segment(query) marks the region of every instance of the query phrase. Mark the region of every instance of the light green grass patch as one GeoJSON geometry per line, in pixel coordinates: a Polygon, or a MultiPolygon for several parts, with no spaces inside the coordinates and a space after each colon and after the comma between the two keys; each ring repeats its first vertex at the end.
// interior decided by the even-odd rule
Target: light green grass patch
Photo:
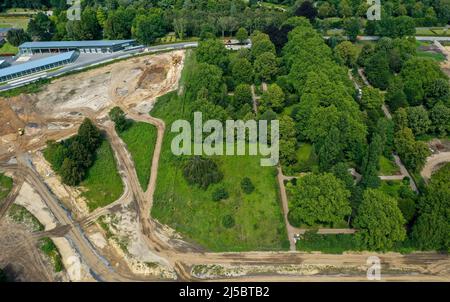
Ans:
{"type": "Polygon", "coordinates": [[[156,128],[150,124],[142,122],[133,122],[129,128],[120,134],[120,136],[125,143],[133,159],[140,184],[144,191],[147,190],[148,183],[150,178],[152,160],[157,134],[156,128]]]}
{"type": "Polygon", "coordinates": [[[85,179],[80,185],[86,190],[81,194],[87,199],[90,212],[99,207],[103,207],[119,199],[123,192],[123,184],[117,170],[116,160],[108,140],[104,140],[99,148],[97,149],[95,161],[93,165],[88,171],[85,179]]]}
{"type": "Polygon", "coordinates": [[[0,173],[0,205],[3,200],[9,193],[11,190],[13,186],[13,179],[7,176],[2,173],[0,173]]]}
{"type": "Polygon", "coordinates": [[[0,46],[0,55],[5,54],[17,54],[18,52],[18,48],[11,45],[10,43],[6,42],[6,44],[5,42],[1,48],[0,46]]]}
{"type": "Polygon", "coordinates": [[[426,58],[430,58],[438,62],[442,62],[446,60],[446,56],[441,53],[434,52],[428,51],[417,51],[417,56],[419,57],[426,58]]]}
{"type": "Polygon", "coordinates": [[[54,243],[50,238],[46,237],[39,240],[39,242],[40,248],[45,255],[49,258],[54,268],[55,273],[56,272],[60,272],[65,269],[64,268],[61,255],[60,255],[59,251],[54,243]]]}
{"type": "Polygon", "coordinates": [[[391,196],[395,198],[398,198],[399,196],[399,192],[402,186],[404,185],[401,180],[388,180],[386,181],[381,181],[380,190],[391,196]]]}
{"type": "Polygon", "coordinates": [[[39,231],[43,231],[44,227],[35,216],[34,216],[24,207],[20,205],[16,204],[12,204],[12,205],[9,210],[8,215],[13,221],[17,223],[22,224],[28,227],[34,232],[39,231]]]}
{"type": "MultiPolygon", "coordinates": [[[[170,148],[172,139],[177,133],[166,133],[161,156],[157,184],[152,212],[152,216],[161,222],[169,225],[190,239],[213,251],[281,250],[286,248],[286,232],[281,212],[274,167],[261,167],[259,156],[218,156],[212,157],[224,175],[222,182],[211,186],[206,190],[188,184],[183,176],[183,167],[184,159],[173,155],[170,148]],[[219,202],[212,201],[212,192],[217,188],[223,186],[231,196],[227,199],[219,202]],[[240,183],[244,177],[249,177],[255,186],[255,191],[248,195],[242,192],[240,183]],[[228,229],[223,226],[222,222],[224,215],[233,215],[235,222],[235,226],[228,229]]],[[[152,115],[163,119],[170,129],[171,123],[177,119],[183,118],[183,101],[174,93],[170,93],[158,99],[152,115]]]]}
{"type": "Polygon", "coordinates": [[[12,17],[4,16],[0,16],[0,28],[22,28],[26,30],[27,29],[30,18],[25,16],[24,17],[20,16],[10,16],[12,17]]]}
{"type": "Polygon", "coordinates": [[[391,160],[381,155],[379,158],[379,164],[380,168],[379,173],[380,175],[384,175],[388,176],[389,175],[395,175],[400,173],[398,166],[391,160]]]}

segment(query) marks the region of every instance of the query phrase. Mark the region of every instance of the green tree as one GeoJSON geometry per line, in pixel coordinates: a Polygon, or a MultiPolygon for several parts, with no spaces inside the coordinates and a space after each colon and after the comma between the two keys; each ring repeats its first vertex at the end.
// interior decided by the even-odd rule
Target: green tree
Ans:
{"type": "Polygon", "coordinates": [[[253,78],[254,74],[252,65],[247,59],[243,58],[236,58],[232,63],[232,72],[233,80],[236,85],[243,83],[249,84],[253,82],[253,78]]]}
{"type": "Polygon", "coordinates": [[[350,42],[348,41],[344,41],[337,45],[334,50],[336,54],[336,55],[346,66],[351,67],[355,67],[359,52],[358,48],[350,42]]]}
{"type": "Polygon", "coordinates": [[[163,36],[165,32],[164,29],[164,25],[163,21],[162,12],[156,11],[148,15],[138,15],[134,21],[134,24],[132,30],[134,37],[141,43],[148,45],[154,42],[157,37],[163,36]]]}
{"type": "Polygon", "coordinates": [[[55,31],[55,25],[52,21],[46,14],[40,12],[33,17],[29,22],[27,31],[30,36],[34,39],[42,41],[46,41],[51,40],[55,31]]]}
{"type": "MultiPolygon", "coordinates": [[[[349,39],[351,41],[355,42],[360,32],[361,28],[360,19],[358,18],[351,18],[347,20],[345,20],[344,25],[345,32],[349,39]]],[[[343,0],[345,1],[347,0],[343,0]]]]}
{"type": "Polygon", "coordinates": [[[265,91],[261,97],[259,109],[263,112],[269,110],[267,109],[271,109],[276,112],[280,112],[283,106],[284,101],[285,97],[283,90],[276,84],[275,83],[269,85],[267,91],[265,91]]]}
{"type": "Polygon", "coordinates": [[[291,117],[287,115],[283,115],[280,119],[280,139],[279,143],[280,159],[283,164],[293,164],[296,160],[296,153],[297,145],[295,123],[291,117]]]}
{"type": "Polygon", "coordinates": [[[30,40],[30,38],[28,34],[22,29],[12,29],[8,31],[6,38],[9,43],[14,46],[17,47],[23,43],[30,40]]]}
{"type": "Polygon", "coordinates": [[[257,58],[258,57],[262,54],[266,52],[270,52],[274,54],[275,54],[275,47],[274,45],[267,34],[259,32],[254,32],[251,37],[252,45],[252,46],[251,50],[253,58],[257,58]]]}
{"type": "Polygon", "coordinates": [[[236,39],[240,42],[238,43],[244,44],[248,38],[248,33],[246,29],[241,27],[242,28],[239,28],[236,34],[236,39]]]}
{"type": "Polygon", "coordinates": [[[367,110],[379,110],[384,103],[384,96],[379,89],[371,87],[363,87],[362,91],[362,95],[361,102],[363,108],[367,110]]]}
{"type": "Polygon", "coordinates": [[[254,64],[255,76],[259,81],[263,81],[268,82],[272,81],[278,73],[279,71],[278,65],[278,61],[275,55],[271,52],[265,52],[258,56],[255,60],[254,64]]]}
{"type": "Polygon", "coordinates": [[[395,243],[405,240],[406,236],[406,231],[404,225],[406,221],[397,205],[397,201],[380,190],[369,189],[364,192],[362,201],[358,209],[354,224],[358,231],[355,236],[361,245],[373,250],[388,250],[392,248],[395,243]]]}
{"type": "Polygon", "coordinates": [[[351,208],[348,199],[351,193],[345,187],[345,185],[332,174],[327,173],[323,174],[309,174],[297,180],[297,185],[287,187],[292,197],[289,208],[289,220],[294,226],[298,226],[305,224],[309,226],[320,225],[324,225],[335,226],[340,224],[344,221],[345,217],[351,213],[351,208]]]}
{"type": "Polygon", "coordinates": [[[426,158],[430,153],[429,149],[425,143],[420,141],[415,141],[413,133],[410,128],[405,127],[397,132],[394,138],[394,142],[395,148],[399,155],[402,159],[406,167],[414,171],[418,171],[422,168],[425,163],[426,158]]]}
{"type": "Polygon", "coordinates": [[[431,122],[429,118],[427,110],[422,106],[417,106],[413,107],[409,107],[406,109],[408,118],[408,126],[413,132],[416,136],[424,134],[428,132],[431,126],[431,122]]]}
{"type": "Polygon", "coordinates": [[[76,162],[75,162],[69,158],[65,158],[62,165],[60,169],[60,174],[62,178],[63,183],[64,183],[71,186],[75,186],[79,184],[81,182],[85,175],[84,170],[79,167],[76,162]]]}
{"type": "Polygon", "coordinates": [[[412,237],[420,249],[425,250],[433,250],[450,251],[450,185],[449,181],[450,177],[450,164],[447,164],[433,175],[425,193],[419,200],[419,215],[417,221],[413,227],[412,237]]]}
{"type": "Polygon", "coordinates": [[[236,88],[234,94],[234,102],[233,104],[234,108],[239,108],[245,104],[253,105],[252,104],[252,96],[251,89],[250,85],[246,84],[239,84],[236,88]]]}
{"type": "Polygon", "coordinates": [[[374,86],[383,90],[387,89],[389,83],[391,78],[391,75],[389,67],[389,63],[388,58],[386,53],[382,51],[379,51],[368,60],[365,70],[366,75],[370,83],[374,86]]]}
{"type": "Polygon", "coordinates": [[[435,132],[440,136],[444,136],[450,133],[450,108],[446,106],[441,102],[439,102],[431,109],[430,114],[430,118],[435,132]]]}
{"type": "Polygon", "coordinates": [[[84,145],[87,149],[88,150],[93,151],[97,149],[101,142],[101,134],[98,128],[94,125],[90,119],[87,118],[86,117],[80,126],[78,132],[78,139],[82,145],[84,145]]]}
{"type": "Polygon", "coordinates": [[[190,77],[190,81],[186,82],[186,97],[190,100],[195,100],[204,97],[208,100],[216,104],[220,104],[223,102],[226,91],[226,86],[223,79],[222,75],[222,71],[219,67],[205,63],[201,63],[193,68],[192,73],[190,77]],[[200,96],[199,93],[206,94],[207,95],[200,96]]]}
{"type": "Polygon", "coordinates": [[[196,185],[205,190],[207,189],[209,185],[222,181],[223,175],[214,161],[210,159],[197,156],[192,156],[185,164],[183,170],[183,174],[188,183],[192,185],[196,185]]]}
{"type": "Polygon", "coordinates": [[[109,115],[110,119],[115,123],[115,127],[118,133],[122,132],[126,130],[130,124],[126,118],[125,114],[121,108],[117,106],[110,110],[109,115]]]}
{"type": "Polygon", "coordinates": [[[199,62],[206,63],[220,67],[222,70],[226,70],[228,66],[229,61],[228,52],[225,47],[223,43],[219,40],[215,39],[208,39],[210,40],[200,41],[199,45],[196,51],[196,57],[199,62]]]}

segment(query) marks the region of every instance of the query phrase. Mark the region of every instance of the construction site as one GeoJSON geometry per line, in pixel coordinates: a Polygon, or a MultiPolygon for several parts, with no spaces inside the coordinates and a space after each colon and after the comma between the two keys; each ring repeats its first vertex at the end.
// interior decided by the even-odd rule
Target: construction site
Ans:
{"type": "MultiPolygon", "coordinates": [[[[0,98],[0,172],[13,179],[13,188],[0,204],[0,267],[5,267],[5,272],[17,281],[197,281],[216,280],[239,281],[326,281],[343,280],[354,281],[367,280],[366,271],[371,264],[365,260],[374,254],[382,260],[383,280],[398,281],[448,281],[450,276],[450,262],[448,255],[435,253],[388,253],[380,254],[365,252],[345,253],[341,255],[287,251],[265,251],[213,253],[189,241],[170,227],[162,224],[150,216],[157,181],[159,160],[165,132],[170,131],[170,125],[150,114],[157,98],[173,91],[183,91],[179,84],[186,54],[184,49],[156,54],[134,57],[97,68],[56,79],[35,94],[23,94],[9,98],[0,98]],[[47,141],[61,141],[76,134],[79,126],[87,116],[106,134],[107,140],[111,146],[123,186],[123,192],[119,199],[106,206],[90,211],[81,188],[64,185],[43,156],[47,141]],[[157,136],[152,159],[151,174],[147,190],[141,189],[134,162],[126,145],[116,132],[113,122],[108,118],[108,112],[115,106],[121,107],[129,119],[150,124],[156,128],[157,136]],[[56,273],[52,268],[52,261],[39,250],[38,240],[49,237],[53,240],[65,269],[56,273]],[[8,214],[14,204],[24,208],[43,226],[39,230],[33,226],[33,218],[20,224],[8,214]]],[[[440,162],[429,164],[426,169],[433,170],[440,162]]]]}

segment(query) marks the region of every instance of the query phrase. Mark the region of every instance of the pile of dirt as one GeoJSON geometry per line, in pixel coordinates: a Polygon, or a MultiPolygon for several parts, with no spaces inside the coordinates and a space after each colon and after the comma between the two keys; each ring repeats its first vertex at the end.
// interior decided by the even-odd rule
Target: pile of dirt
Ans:
{"type": "Polygon", "coordinates": [[[0,137],[11,134],[17,134],[19,128],[25,128],[25,124],[11,108],[6,100],[0,98],[0,113],[1,111],[0,120],[0,137]]]}
{"type": "Polygon", "coordinates": [[[151,66],[145,69],[143,73],[140,77],[138,81],[138,88],[145,89],[150,89],[152,85],[154,85],[158,84],[162,82],[166,79],[167,75],[167,68],[164,68],[166,67],[159,65],[155,65],[157,66],[151,66]]]}

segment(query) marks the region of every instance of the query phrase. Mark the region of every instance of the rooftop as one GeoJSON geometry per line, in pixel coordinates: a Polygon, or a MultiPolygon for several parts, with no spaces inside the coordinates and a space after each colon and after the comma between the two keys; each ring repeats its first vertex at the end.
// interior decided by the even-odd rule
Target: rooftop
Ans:
{"type": "Polygon", "coordinates": [[[42,67],[47,65],[56,63],[62,61],[71,59],[75,53],[75,51],[70,51],[53,56],[16,65],[2,69],[0,69],[0,78],[6,76],[26,71],[35,68],[42,67]]]}
{"type": "Polygon", "coordinates": [[[91,41],[52,41],[30,42],[26,42],[19,46],[19,48],[63,48],[84,47],[105,47],[118,45],[126,43],[134,42],[134,40],[93,40],[91,41]]]}

